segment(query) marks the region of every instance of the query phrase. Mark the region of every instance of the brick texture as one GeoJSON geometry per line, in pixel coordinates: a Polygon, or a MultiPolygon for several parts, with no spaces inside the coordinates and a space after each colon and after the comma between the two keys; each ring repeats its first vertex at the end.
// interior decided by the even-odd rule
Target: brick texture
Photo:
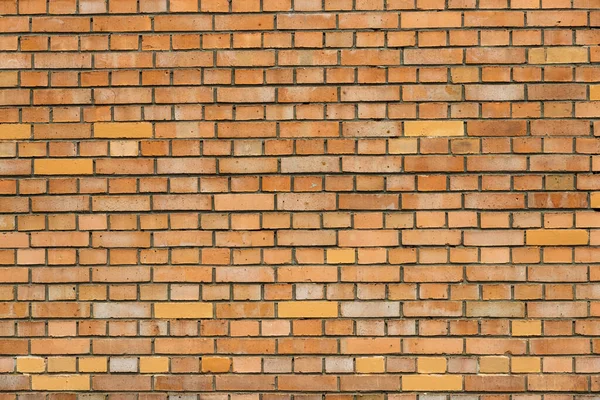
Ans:
{"type": "Polygon", "coordinates": [[[600,58],[600,2],[591,0],[0,0],[0,400],[593,400],[600,394],[600,58]]]}

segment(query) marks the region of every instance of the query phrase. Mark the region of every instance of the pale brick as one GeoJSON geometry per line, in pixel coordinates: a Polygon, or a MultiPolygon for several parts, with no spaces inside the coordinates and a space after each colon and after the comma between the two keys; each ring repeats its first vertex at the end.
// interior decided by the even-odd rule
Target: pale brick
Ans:
{"type": "Polygon", "coordinates": [[[119,122],[117,123],[94,123],[94,138],[108,138],[112,139],[121,138],[152,138],[152,124],[145,122],[119,122]]]}
{"type": "Polygon", "coordinates": [[[154,318],[175,319],[188,319],[213,318],[213,307],[212,303],[177,303],[154,303],[154,318]]]}
{"type": "Polygon", "coordinates": [[[404,375],[402,378],[402,391],[423,391],[427,392],[432,391],[436,392],[443,391],[461,391],[463,386],[462,383],[462,375],[404,375]]]}

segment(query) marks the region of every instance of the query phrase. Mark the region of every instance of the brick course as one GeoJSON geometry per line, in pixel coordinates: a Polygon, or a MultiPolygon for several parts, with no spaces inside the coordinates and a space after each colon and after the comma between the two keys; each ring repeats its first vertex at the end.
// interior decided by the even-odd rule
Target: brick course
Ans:
{"type": "Polygon", "coordinates": [[[379,0],[0,0],[0,400],[165,400],[169,398],[227,400],[460,400],[591,400],[600,390],[600,171],[600,5],[597,1],[379,0]]]}

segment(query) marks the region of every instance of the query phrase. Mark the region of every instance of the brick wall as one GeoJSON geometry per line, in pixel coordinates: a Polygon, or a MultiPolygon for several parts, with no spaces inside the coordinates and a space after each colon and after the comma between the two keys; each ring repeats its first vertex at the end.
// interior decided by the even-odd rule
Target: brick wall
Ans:
{"type": "Polygon", "coordinates": [[[0,0],[0,400],[151,400],[182,399],[237,400],[478,400],[591,400],[600,390],[600,232],[600,155],[600,1],[591,0],[0,0]]]}

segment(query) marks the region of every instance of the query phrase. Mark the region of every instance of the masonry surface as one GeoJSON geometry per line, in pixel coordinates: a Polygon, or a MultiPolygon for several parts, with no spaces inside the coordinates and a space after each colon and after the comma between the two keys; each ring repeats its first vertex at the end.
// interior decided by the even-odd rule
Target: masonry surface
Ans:
{"type": "Polygon", "coordinates": [[[600,88],[600,1],[589,0],[0,0],[0,400],[593,400],[600,391],[600,212],[600,88]]]}

